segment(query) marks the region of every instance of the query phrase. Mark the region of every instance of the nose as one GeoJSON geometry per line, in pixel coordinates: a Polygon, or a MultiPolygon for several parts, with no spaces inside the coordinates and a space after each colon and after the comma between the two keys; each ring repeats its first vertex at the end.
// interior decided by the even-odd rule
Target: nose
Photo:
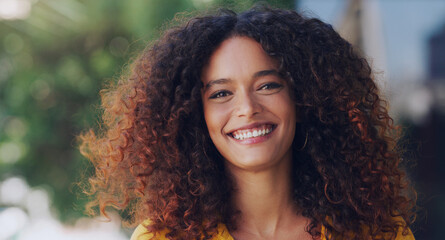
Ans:
{"type": "Polygon", "coordinates": [[[250,93],[246,92],[246,93],[238,94],[235,109],[235,114],[239,117],[250,117],[259,113],[263,110],[263,108],[257,98],[250,93]]]}

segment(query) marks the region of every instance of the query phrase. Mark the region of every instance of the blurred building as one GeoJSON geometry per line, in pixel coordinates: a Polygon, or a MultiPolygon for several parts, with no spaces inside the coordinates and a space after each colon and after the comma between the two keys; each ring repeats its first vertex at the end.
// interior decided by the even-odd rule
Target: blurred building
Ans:
{"type": "Polygon", "coordinates": [[[429,40],[429,81],[440,81],[445,82],[445,23],[437,33],[433,34],[429,40]]]}
{"type": "MultiPolygon", "coordinates": [[[[357,0],[347,0],[346,7],[340,18],[336,28],[340,35],[347,40],[358,49],[366,56],[370,63],[374,72],[387,72],[386,54],[379,6],[377,1],[357,0]]],[[[385,75],[380,75],[376,79],[381,89],[385,92],[386,82],[385,75]]]]}

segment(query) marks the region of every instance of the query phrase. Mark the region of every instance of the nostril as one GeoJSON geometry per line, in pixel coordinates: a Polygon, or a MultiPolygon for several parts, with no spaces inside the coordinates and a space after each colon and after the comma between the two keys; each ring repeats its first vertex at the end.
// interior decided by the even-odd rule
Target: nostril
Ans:
{"type": "Polygon", "coordinates": [[[260,104],[250,97],[245,97],[244,99],[239,101],[236,103],[237,107],[237,115],[240,116],[249,116],[254,115],[262,111],[263,108],[262,108],[261,104],[260,104]]]}

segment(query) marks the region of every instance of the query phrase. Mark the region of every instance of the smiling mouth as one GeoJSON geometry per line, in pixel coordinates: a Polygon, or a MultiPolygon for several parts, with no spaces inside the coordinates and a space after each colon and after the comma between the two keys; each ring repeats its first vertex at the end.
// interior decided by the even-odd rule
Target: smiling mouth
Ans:
{"type": "Polygon", "coordinates": [[[269,134],[275,130],[276,126],[275,124],[265,124],[258,127],[247,129],[237,130],[230,133],[228,135],[233,138],[237,140],[242,140],[259,137],[265,136],[269,134]]]}

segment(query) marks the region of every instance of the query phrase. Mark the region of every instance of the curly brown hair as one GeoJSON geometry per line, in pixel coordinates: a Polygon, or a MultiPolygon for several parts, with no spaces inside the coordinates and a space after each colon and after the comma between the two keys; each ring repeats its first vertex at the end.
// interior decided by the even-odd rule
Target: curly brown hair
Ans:
{"type": "Polygon", "coordinates": [[[302,215],[312,220],[307,230],[314,238],[320,235],[319,226],[324,225],[332,238],[349,236],[353,239],[360,239],[365,230],[372,239],[387,236],[393,240],[402,226],[406,233],[413,220],[415,199],[400,167],[401,150],[397,143],[400,133],[388,114],[386,102],[381,98],[368,62],[329,25],[317,19],[303,16],[294,11],[256,7],[239,14],[226,10],[212,15],[193,18],[186,23],[168,30],[136,60],[128,77],[123,77],[116,85],[102,91],[103,127],[100,136],[91,131],[81,135],[81,152],[95,165],[95,176],[90,178],[87,193],[95,197],[88,207],[89,211],[98,206],[106,217],[106,206],[127,210],[130,224],[150,219],[148,230],[155,233],[168,229],[168,239],[209,239],[216,231],[218,223],[225,223],[229,228],[236,228],[236,207],[231,204],[233,184],[226,175],[223,159],[211,141],[204,118],[201,97],[201,72],[213,52],[224,40],[234,36],[250,37],[261,44],[266,53],[280,63],[280,72],[288,79],[301,120],[293,147],[293,192],[296,205],[302,210],[302,215]],[[301,151],[297,151],[299,144],[307,133],[307,146],[301,151]]]}

